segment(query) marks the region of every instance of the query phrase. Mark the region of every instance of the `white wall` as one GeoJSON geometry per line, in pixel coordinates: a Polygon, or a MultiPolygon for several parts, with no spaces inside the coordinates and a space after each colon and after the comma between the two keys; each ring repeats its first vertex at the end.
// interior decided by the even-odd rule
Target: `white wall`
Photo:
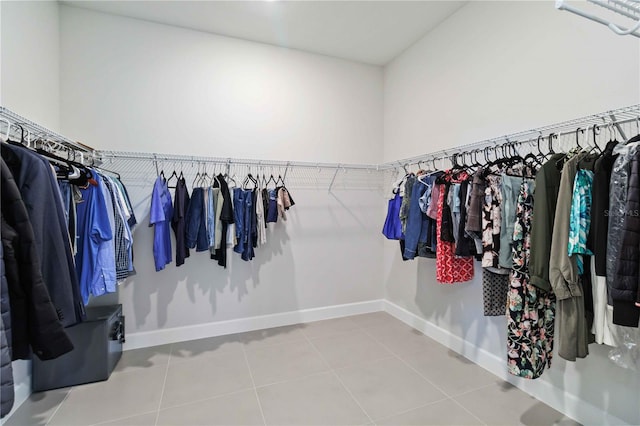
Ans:
{"type": "Polygon", "coordinates": [[[382,155],[382,73],[380,68],[312,54],[131,19],[124,18],[63,6],[61,10],[62,36],[61,66],[62,126],[64,131],[87,141],[99,148],[174,153],[186,146],[191,154],[248,158],[354,162],[378,162],[382,155]]]}
{"type": "Polygon", "coordinates": [[[1,71],[1,92],[0,104],[47,127],[57,129],[59,125],[59,59],[60,55],[59,44],[59,13],[57,3],[48,1],[3,1],[1,6],[2,10],[1,27],[2,60],[0,65],[1,71]]]}
{"type": "Polygon", "coordinates": [[[385,68],[384,157],[386,161],[417,155],[549,124],[640,102],[640,72],[638,38],[617,36],[607,28],[572,14],[555,10],[553,2],[543,1],[492,2],[474,1],[467,5],[393,61],[385,68]]]}
{"type": "MultiPolygon", "coordinates": [[[[551,2],[471,2],[391,63],[385,69],[385,160],[407,157],[564,120],[640,102],[640,65],[638,39],[615,36],[606,28],[569,14],[556,11],[551,2]]],[[[385,242],[385,287],[388,300],[462,338],[502,359],[506,356],[506,322],[504,318],[483,318],[481,280],[450,286],[435,282],[435,261],[422,259],[409,263],[402,262],[396,242],[385,242]]],[[[607,360],[605,348],[592,345],[590,357],[571,365],[556,357],[550,370],[537,380],[550,382],[566,392],[566,397],[575,396],[632,424],[640,424],[638,404],[640,382],[636,373],[620,369],[607,360]]],[[[529,383],[531,391],[544,388],[540,382],[529,383]]],[[[579,419],[599,423],[601,419],[579,419]]]]}
{"type": "MultiPolygon", "coordinates": [[[[61,118],[64,132],[99,148],[245,158],[345,162],[380,162],[382,155],[382,69],[321,56],[63,6],[61,10],[61,118]]],[[[184,266],[155,273],[152,255],[152,232],[148,225],[148,207],[155,171],[151,163],[117,162],[108,167],[123,170],[123,181],[129,186],[141,221],[135,232],[135,262],[137,274],[120,287],[119,300],[123,303],[129,334],[376,299],[382,299],[382,256],[380,195],[373,186],[368,190],[342,190],[327,194],[327,185],[317,189],[296,189],[294,176],[290,175],[295,204],[289,222],[272,225],[268,246],[258,250],[256,260],[246,264],[234,253],[227,271],[217,266],[204,254],[193,253],[184,266]]]]}
{"type": "MultiPolygon", "coordinates": [[[[1,1],[0,6],[0,105],[7,107],[18,113],[53,129],[59,129],[59,17],[57,2],[36,1],[32,2],[13,2],[1,1]]],[[[13,365],[16,396],[14,410],[31,394],[31,361],[15,361],[13,365]]]]}

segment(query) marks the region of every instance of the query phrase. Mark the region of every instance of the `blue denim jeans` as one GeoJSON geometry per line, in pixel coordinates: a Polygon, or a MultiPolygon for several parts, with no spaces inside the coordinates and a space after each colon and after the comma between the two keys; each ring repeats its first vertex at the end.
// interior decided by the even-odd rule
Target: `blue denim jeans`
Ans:
{"type": "Polygon", "coordinates": [[[277,194],[275,189],[269,189],[268,192],[269,198],[268,209],[266,213],[266,222],[268,223],[277,222],[278,218],[277,203],[277,199],[276,201],[277,194]]]}
{"type": "Polygon", "coordinates": [[[411,259],[415,258],[419,242],[427,243],[427,231],[428,227],[426,214],[423,213],[420,207],[420,199],[428,188],[426,184],[416,181],[412,188],[411,199],[405,232],[405,243],[404,258],[411,259]]]}
{"type": "Polygon", "coordinates": [[[242,254],[245,248],[245,195],[246,192],[240,188],[235,188],[233,193],[234,205],[235,229],[237,242],[234,248],[234,252],[242,254]]]}
{"type": "Polygon", "coordinates": [[[204,188],[194,188],[188,209],[186,219],[187,223],[186,230],[186,243],[187,247],[192,249],[195,248],[197,252],[206,251],[209,247],[206,224],[206,210],[204,204],[204,188]]]}
{"type": "Polygon", "coordinates": [[[215,247],[215,239],[216,207],[216,203],[215,194],[213,188],[209,187],[208,189],[208,202],[207,217],[208,241],[209,247],[215,247]]]}

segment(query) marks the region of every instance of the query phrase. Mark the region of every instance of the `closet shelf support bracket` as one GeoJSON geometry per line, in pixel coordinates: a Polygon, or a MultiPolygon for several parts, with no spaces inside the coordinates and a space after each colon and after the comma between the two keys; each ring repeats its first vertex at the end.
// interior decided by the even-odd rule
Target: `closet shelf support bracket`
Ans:
{"type": "Polygon", "coordinates": [[[610,117],[615,124],[616,127],[621,136],[622,136],[623,140],[627,140],[628,139],[622,127],[616,119],[615,115],[612,113],[608,115],[610,116],[610,117]]]}
{"type": "Polygon", "coordinates": [[[341,164],[337,164],[339,165],[337,166],[334,174],[330,183],[328,190],[329,193],[331,193],[331,191],[338,173],[340,169],[341,164]]]}

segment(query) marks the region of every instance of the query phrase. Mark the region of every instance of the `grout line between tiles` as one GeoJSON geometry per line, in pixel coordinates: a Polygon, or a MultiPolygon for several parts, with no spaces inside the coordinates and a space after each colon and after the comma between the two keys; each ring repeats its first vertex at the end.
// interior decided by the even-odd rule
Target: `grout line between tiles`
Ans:
{"type": "Polygon", "coordinates": [[[386,345],[378,340],[376,337],[371,335],[367,333],[370,337],[386,348],[390,351],[403,363],[421,377],[428,382],[438,390],[444,394],[447,398],[452,400],[458,405],[480,422],[484,425],[486,423],[483,421],[461,404],[451,395],[438,386],[410,364],[399,355],[386,345]]]}
{"type": "Polygon", "coordinates": [[[379,340],[374,336],[368,333],[369,337],[370,337],[388,350],[398,359],[404,364],[412,370],[419,376],[425,380],[435,388],[439,391],[443,393],[448,399],[453,397],[450,395],[432,381],[425,376],[410,364],[406,361],[397,353],[393,351],[390,347],[379,340]]]}
{"type": "Polygon", "coordinates": [[[485,422],[472,412],[468,409],[462,404],[454,398],[451,398],[453,402],[459,406],[464,410],[471,415],[476,419],[482,424],[486,426],[488,424],[485,422]]]}
{"type": "Polygon", "coordinates": [[[477,391],[496,385],[495,381],[491,383],[487,384],[479,387],[467,390],[459,394],[452,396],[452,398],[455,398],[477,391]]]}
{"type": "Polygon", "coordinates": [[[369,414],[364,408],[347,386],[344,383],[337,373],[331,366],[319,350],[313,343],[305,334],[308,342],[317,354],[323,361],[337,380],[350,396],[352,399],[358,406],[366,416],[370,423],[373,423],[373,420],[369,414]]]}
{"type": "Polygon", "coordinates": [[[249,391],[253,389],[252,387],[248,387],[243,389],[237,390],[231,392],[218,395],[211,397],[200,399],[194,399],[187,402],[183,402],[178,404],[167,406],[161,409],[160,411],[176,408],[184,407],[190,405],[216,399],[233,395],[244,392],[249,391]]]}
{"type": "Polygon", "coordinates": [[[420,372],[406,361],[398,354],[386,345],[378,340],[375,336],[373,336],[365,331],[365,333],[384,347],[388,349],[392,353],[403,363],[417,374],[445,395],[448,399],[452,400],[463,409],[472,416],[484,425],[485,423],[473,413],[463,406],[450,395],[437,385],[426,377],[420,372]]]}
{"type": "Polygon", "coordinates": [[[266,419],[259,396],[257,390],[251,367],[249,363],[247,354],[243,344],[242,349],[242,350],[245,361],[251,380],[253,387],[253,391],[256,398],[261,415],[263,422],[264,425],[266,426],[266,419]]]}
{"type": "Polygon", "coordinates": [[[171,344],[170,350],[169,353],[169,358],[168,358],[165,372],[165,376],[163,382],[162,389],[159,401],[156,415],[156,419],[154,424],[157,426],[158,424],[160,414],[160,410],[162,406],[162,403],[165,391],[168,374],[169,369],[171,361],[171,358],[173,350],[174,344],[171,344]]]}
{"type": "Polygon", "coordinates": [[[326,374],[331,372],[331,370],[324,370],[326,371],[322,371],[313,373],[306,375],[288,379],[286,379],[270,383],[255,386],[256,389],[260,389],[271,386],[280,384],[293,382],[304,379],[321,375],[326,374]]]}
{"type": "Polygon", "coordinates": [[[150,411],[142,413],[131,415],[124,417],[119,417],[121,418],[107,420],[97,423],[90,425],[93,426],[97,426],[102,425],[113,422],[127,419],[144,415],[149,414],[156,413],[155,409],[154,411],[150,411]]]}
{"type": "Polygon", "coordinates": [[[441,399],[424,404],[414,408],[412,408],[398,412],[388,416],[386,416],[376,419],[375,423],[394,417],[402,415],[408,413],[412,411],[433,405],[441,402],[450,400],[451,398],[447,397],[441,399]]]}
{"type": "Polygon", "coordinates": [[[50,424],[51,421],[57,413],[61,407],[63,403],[67,400],[71,392],[74,388],[73,385],[66,394],[62,401],[60,402],[54,411],[49,417],[45,423],[45,426],[50,424]]]}

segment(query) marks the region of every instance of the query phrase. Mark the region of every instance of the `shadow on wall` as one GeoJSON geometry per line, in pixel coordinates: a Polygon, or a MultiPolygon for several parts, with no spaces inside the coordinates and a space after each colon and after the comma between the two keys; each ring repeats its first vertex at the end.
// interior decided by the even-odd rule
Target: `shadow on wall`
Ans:
{"type": "Polygon", "coordinates": [[[506,357],[506,320],[504,316],[496,317],[484,317],[483,312],[482,285],[482,269],[475,263],[474,279],[468,282],[451,284],[443,284],[436,281],[435,274],[435,260],[429,259],[418,259],[415,296],[414,301],[422,317],[441,327],[446,329],[464,340],[473,344],[474,354],[462,353],[466,356],[476,355],[481,348],[492,350],[505,348],[504,352],[506,357]],[[500,336],[500,348],[487,347],[494,335],[500,336]]]}
{"type": "MultiPolygon", "coordinates": [[[[184,286],[191,306],[197,310],[196,304],[203,296],[208,295],[211,314],[207,317],[212,318],[216,315],[218,307],[217,295],[225,291],[226,287],[237,294],[237,300],[241,301],[249,292],[248,284],[252,282],[255,289],[260,283],[260,268],[274,257],[283,254],[283,247],[290,239],[284,224],[270,224],[267,231],[268,244],[256,249],[256,256],[253,261],[245,262],[234,252],[232,247],[227,248],[227,269],[223,268],[210,258],[209,252],[198,252],[190,249],[190,255],[180,267],[175,267],[175,239],[172,232],[173,262],[160,272],[155,271],[152,252],[154,231],[145,225],[149,223],[148,215],[140,220],[134,231],[134,258],[137,274],[126,280],[122,286],[132,294],[133,300],[122,300],[122,289],[117,296],[121,303],[133,303],[136,328],[140,328],[146,324],[149,316],[154,311],[157,315],[157,327],[167,326],[170,303],[175,303],[177,287],[184,286]]],[[[113,294],[95,299],[100,304],[116,303],[113,294]]],[[[293,275],[293,265],[283,265],[282,274],[293,275]]],[[[184,309],[190,309],[187,304],[184,309]]]]}

